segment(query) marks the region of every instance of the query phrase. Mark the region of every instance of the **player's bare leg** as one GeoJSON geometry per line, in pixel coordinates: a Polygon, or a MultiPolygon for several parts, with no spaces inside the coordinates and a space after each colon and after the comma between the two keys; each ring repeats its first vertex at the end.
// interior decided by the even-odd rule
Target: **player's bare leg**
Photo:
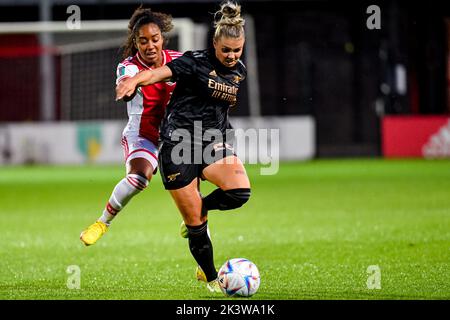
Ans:
{"type": "MultiPolygon", "coordinates": [[[[181,237],[188,239],[188,231],[186,226],[184,220],[181,222],[180,229],[180,233],[181,237]]],[[[195,179],[197,180],[197,189],[199,196],[201,199],[202,200],[203,198],[200,192],[200,188],[199,179],[195,179]]],[[[207,214],[207,210],[204,207],[202,202],[201,214],[204,216],[208,215],[207,214]]],[[[211,239],[211,235],[208,226],[208,235],[211,239]]]]}
{"type": "MultiPolygon", "coordinates": [[[[242,206],[250,198],[250,183],[244,166],[239,158],[235,156],[228,156],[211,164],[204,169],[202,174],[203,178],[219,187],[209,195],[202,199],[202,215],[206,216],[209,210],[217,209],[222,210],[231,210],[242,206]]],[[[187,229],[183,221],[180,228],[180,235],[185,238],[187,238],[187,229]]]]}

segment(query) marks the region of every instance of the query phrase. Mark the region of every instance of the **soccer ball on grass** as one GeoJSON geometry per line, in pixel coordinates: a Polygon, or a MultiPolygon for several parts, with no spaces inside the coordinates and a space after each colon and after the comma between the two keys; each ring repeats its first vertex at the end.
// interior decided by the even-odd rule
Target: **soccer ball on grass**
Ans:
{"type": "Polygon", "coordinates": [[[244,258],[234,258],[225,262],[218,272],[218,280],[222,291],[225,295],[230,297],[233,296],[250,297],[256,293],[260,285],[260,276],[259,271],[255,264],[249,260],[244,258]]]}

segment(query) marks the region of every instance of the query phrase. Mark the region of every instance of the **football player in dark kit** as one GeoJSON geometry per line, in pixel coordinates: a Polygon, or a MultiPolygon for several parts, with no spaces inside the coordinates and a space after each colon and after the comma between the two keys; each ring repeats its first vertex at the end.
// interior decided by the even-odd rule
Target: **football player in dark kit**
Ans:
{"type": "Polygon", "coordinates": [[[191,253],[199,265],[197,269],[197,278],[207,283],[207,287],[211,292],[220,291],[217,280],[217,273],[213,259],[213,248],[209,234],[207,218],[208,209],[228,210],[241,207],[250,197],[250,183],[244,167],[230,146],[225,143],[226,129],[230,127],[228,120],[228,109],[235,104],[240,82],[246,77],[246,68],[240,60],[245,40],[244,29],[244,21],[240,13],[240,6],[233,2],[228,1],[221,4],[221,8],[215,15],[215,31],[213,41],[214,49],[186,52],[183,56],[159,68],[142,71],[133,77],[119,83],[116,89],[116,99],[133,96],[137,87],[164,81],[176,81],[177,85],[173,93],[160,129],[160,170],[165,188],[169,191],[183,217],[185,233],[189,239],[189,246],[191,253]],[[199,191],[199,179],[210,181],[218,187],[215,191],[203,198],[199,191]],[[198,150],[202,158],[198,161],[198,150]]]}

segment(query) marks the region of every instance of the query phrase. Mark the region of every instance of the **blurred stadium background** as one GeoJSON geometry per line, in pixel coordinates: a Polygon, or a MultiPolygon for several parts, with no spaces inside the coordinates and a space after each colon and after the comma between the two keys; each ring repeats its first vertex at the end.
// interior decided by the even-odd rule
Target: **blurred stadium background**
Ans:
{"type": "MultiPolygon", "coordinates": [[[[260,117],[267,120],[266,126],[276,126],[271,117],[280,117],[301,120],[302,134],[288,130],[281,132],[282,148],[280,156],[284,159],[367,156],[435,156],[449,155],[448,127],[444,136],[432,143],[430,138],[446,125],[450,110],[449,9],[445,4],[418,2],[414,4],[401,1],[379,2],[381,20],[380,29],[368,29],[367,22],[371,15],[367,9],[373,2],[317,1],[245,1],[244,11],[248,18],[247,30],[248,40],[244,58],[251,74],[242,91],[239,107],[232,111],[232,116],[253,119],[260,117]],[[427,153],[424,146],[433,144],[434,149],[427,153]]],[[[3,0],[1,4],[0,47],[0,83],[2,87],[0,118],[0,163],[49,162],[67,162],[70,158],[60,159],[53,153],[52,142],[33,134],[37,129],[44,136],[48,130],[68,130],[68,126],[53,127],[67,121],[82,125],[80,130],[98,140],[104,128],[95,136],[92,126],[82,127],[83,121],[101,120],[103,126],[113,125],[108,133],[114,132],[114,120],[119,120],[118,131],[126,117],[125,106],[113,102],[115,68],[120,58],[119,47],[126,33],[127,20],[140,2],[130,1],[3,0]],[[80,9],[81,29],[69,29],[67,22],[75,11],[68,8],[75,4],[80,9]],[[22,155],[23,144],[36,146],[22,155]],[[17,138],[16,125],[21,125],[22,136],[17,138]]],[[[154,9],[170,12],[176,19],[176,29],[171,35],[169,47],[183,51],[207,46],[212,14],[217,6],[217,1],[143,1],[154,9]]],[[[96,141],[104,146],[99,151],[92,146],[90,156],[71,154],[73,162],[80,163],[87,159],[95,162],[120,161],[117,150],[106,141],[96,141]]]]}
{"type": "MultiPolygon", "coordinates": [[[[254,191],[254,198],[237,218],[213,216],[215,224],[232,231],[214,233],[218,263],[234,256],[228,246],[256,261],[263,275],[260,299],[449,298],[450,159],[450,8],[444,1],[281,1],[241,0],[247,20],[247,41],[243,58],[250,72],[241,92],[238,107],[230,112],[236,128],[279,128],[281,168],[277,176],[262,178],[255,167],[249,166],[254,191]],[[376,263],[387,273],[382,292],[366,291],[366,266],[376,263]],[[380,29],[370,29],[367,24],[374,12],[366,10],[371,4],[380,7],[380,29]],[[245,223],[254,226],[243,237],[238,228],[245,223]]],[[[0,0],[0,209],[2,248],[0,298],[162,298],[207,298],[203,291],[192,291],[181,279],[190,279],[192,260],[182,239],[177,238],[179,218],[167,192],[163,191],[157,176],[146,194],[135,200],[117,221],[118,226],[97,246],[85,251],[78,242],[78,233],[98,216],[115,183],[123,174],[120,134],[127,120],[125,103],[114,101],[115,73],[129,17],[141,3],[155,10],[170,13],[175,19],[175,29],[170,35],[169,48],[182,51],[210,46],[211,17],[220,1],[194,0],[136,1],[112,0],[0,0]],[[67,290],[65,267],[78,263],[84,271],[83,293],[67,290]],[[73,24],[74,5],[80,9],[81,28],[73,24]],[[110,285],[98,284],[102,274],[109,274],[110,285]],[[148,221],[149,202],[157,210],[148,221]],[[159,268],[159,272],[147,272],[150,263],[159,268]],[[150,249],[158,240],[162,247],[150,249]]]]}

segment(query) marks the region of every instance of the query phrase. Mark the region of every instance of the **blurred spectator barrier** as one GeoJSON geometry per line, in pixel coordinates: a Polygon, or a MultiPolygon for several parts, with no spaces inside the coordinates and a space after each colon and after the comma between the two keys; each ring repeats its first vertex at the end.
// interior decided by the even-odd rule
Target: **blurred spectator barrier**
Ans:
{"type": "MultiPolygon", "coordinates": [[[[20,123],[8,123],[0,126],[0,164],[85,164],[89,163],[100,164],[118,164],[123,163],[123,151],[120,143],[122,131],[126,123],[121,120],[110,120],[106,121],[75,121],[20,123]]],[[[237,155],[246,163],[252,164],[257,163],[266,164],[286,160],[304,160],[313,158],[315,154],[315,122],[313,118],[308,116],[302,117],[291,117],[237,118],[230,119],[236,134],[234,145],[237,155]]]]}

